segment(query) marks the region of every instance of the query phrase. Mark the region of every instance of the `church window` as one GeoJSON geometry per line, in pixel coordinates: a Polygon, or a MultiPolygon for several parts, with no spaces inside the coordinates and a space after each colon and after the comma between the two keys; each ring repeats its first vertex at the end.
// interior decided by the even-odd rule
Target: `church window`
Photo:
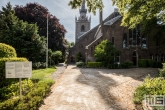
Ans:
{"type": "Polygon", "coordinates": [[[123,48],[127,47],[127,34],[125,32],[123,35],[123,48]]]}
{"type": "Polygon", "coordinates": [[[150,54],[150,59],[154,60],[152,59],[154,59],[153,54],[150,54]]]}
{"type": "Polygon", "coordinates": [[[112,45],[114,45],[114,37],[112,37],[112,45]]]}
{"type": "Polygon", "coordinates": [[[158,59],[159,55],[157,53],[155,56],[155,61],[158,62],[158,59]]]}
{"type": "Polygon", "coordinates": [[[132,30],[130,28],[129,33],[129,45],[132,45],[132,39],[133,41],[132,34],[132,30]]]}
{"type": "Polygon", "coordinates": [[[165,60],[165,55],[163,53],[161,56],[161,62],[164,62],[165,60]]]}
{"type": "Polygon", "coordinates": [[[83,24],[81,27],[81,32],[84,32],[85,30],[85,26],[83,24]]]}
{"type": "Polygon", "coordinates": [[[142,48],[146,48],[147,47],[147,43],[146,38],[143,34],[142,37],[142,48]]]}
{"type": "Polygon", "coordinates": [[[129,45],[134,45],[135,46],[140,45],[141,36],[140,33],[140,25],[137,25],[137,27],[131,30],[130,28],[129,33],[129,45]]]}

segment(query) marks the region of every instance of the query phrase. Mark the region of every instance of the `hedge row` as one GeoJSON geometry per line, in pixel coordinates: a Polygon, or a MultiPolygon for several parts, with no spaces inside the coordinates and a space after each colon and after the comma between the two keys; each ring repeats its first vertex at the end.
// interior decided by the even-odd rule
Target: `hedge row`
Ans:
{"type": "Polygon", "coordinates": [[[25,58],[0,58],[0,82],[1,80],[0,87],[1,87],[9,85],[13,82],[17,81],[19,79],[17,79],[12,78],[14,79],[9,78],[11,79],[6,79],[5,76],[5,62],[12,62],[17,61],[17,62],[21,61],[26,62],[24,61],[29,61],[25,58]]]}
{"type": "MultiPolygon", "coordinates": [[[[105,64],[101,62],[88,62],[87,65],[87,67],[98,68],[99,67],[103,67],[111,69],[124,68],[129,68],[133,66],[133,62],[125,62],[121,64],[105,64]]],[[[77,67],[81,67],[86,65],[85,64],[84,62],[76,62],[77,67]]]]}
{"type": "Polygon", "coordinates": [[[139,59],[138,62],[138,66],[141,67],[151,67],[162,68],[162,62],[154,62],[153,60],[149,59],[139,59]]]}
{"type": "Polygon", "coordinates": [[[101,62],[88,62],[87,65],[89,67],[103,67],[103,63],[101,62]]]}
{"type": "Polygon", "coordinates": [[[16,51],[12,46],[2,43],[0,43],[0,58],[6,58],[17,57],[16,51]]]}

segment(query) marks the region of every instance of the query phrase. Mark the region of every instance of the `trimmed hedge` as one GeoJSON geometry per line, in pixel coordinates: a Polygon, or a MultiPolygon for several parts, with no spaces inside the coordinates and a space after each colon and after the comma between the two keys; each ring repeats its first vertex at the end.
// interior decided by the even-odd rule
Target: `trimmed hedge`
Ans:
{"type": "Polygon", "coordinates": [[[154,61],[152,59],[148,59],[147,62],[147,66],[150,67],[154,67],[154,61]]]}
{"type": "Polygon", "coordinates": [[[120,65],[120,68],[130,68],[134,65],[133,62],[129,61],[130,62],[125,62],[120,65]]]}
{"type": "Polygon", "coordinates": [[[101,62],[88,62],[87,65],[89,67],[103,67],[103,63],[101,62]]]}
{"type": "Polygon", "coordinates": [[[147,67],[147,64],[148,60],[146,59],[139,59],[138,62],[138,66],[141,67],[147,67]]]}
{"type": "Polygon", "coordinates": [[[79,67],[81,67],[85,65],[85,63],[80,61],[81,62],[76,62],[76,66],[79,67]]]}
{"type": "Polygon", "coordinates": [[[10,84],[14,81],[14,82],[18,80],[18,79],[13,78],[12,80],[12,78],[6,79],[5,76],[5,62],[12,62],[17,61],[17,62],[21,61],[19,62],[24,61],[22,62],[29,61],[25,58],[0,58],[0,78],[1,84],[0,82],[0,87],[6,86],[10,84]]]}
{"type": "Polygon", "coordinates": [[[162,62],[154,62],[153,60],[149,59],[139,59],[138,62],[139,67],[149,67],[162,68],[163,64],[162,66],[162,62]]]}
{"type": "Polygon", "coordinates": [[[0,58],[6,58],[17,57],[16,51],[12,46],[2,43],[0,43],[0,58]]]}

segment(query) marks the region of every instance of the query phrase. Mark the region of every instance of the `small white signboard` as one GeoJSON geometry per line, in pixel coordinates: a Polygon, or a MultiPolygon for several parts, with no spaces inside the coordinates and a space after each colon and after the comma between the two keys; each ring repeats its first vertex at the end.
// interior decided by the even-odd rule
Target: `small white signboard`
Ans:
{"type": "Polygon", "coordinates": [[[5,63],[6,73],[6,78],[30,78],[32,75],[32,62],[7,62],[5,63]]]}

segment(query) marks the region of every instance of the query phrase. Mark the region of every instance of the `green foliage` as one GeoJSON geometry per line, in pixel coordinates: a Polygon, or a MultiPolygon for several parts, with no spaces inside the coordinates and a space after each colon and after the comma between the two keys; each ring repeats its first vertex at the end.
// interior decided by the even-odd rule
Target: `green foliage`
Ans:
{"type": "Polygon", "coordinates": [[[162,68],[163,64],[162,66],[162,62],[155,62],[155,63],[154,67],[158,68],[162,68]]]}
{"type": "Polygon", "coordinates": [[[22,96],[23,94],[22,100],[20,100],[19,95],[19,82],[11,84],[11,85],[6,86],[2,88],[0,88],[0,110],[24,110],[35,109],[35,110],[39,108],[39,107],[42,103],[43,99],[50,93],[50,87],[54,84],[54,80],[49,78],[50,76],[55,70],[54,68],[49,68],[47,69],[33,70],[32,79],[24,79],[22,82],[22,96]]]}
{"type": "Polygon", "coordinates": [[[46,68],[46,63],[44,62],[34,62],[32,65],[33,70],[34,69],[37,69],[46,68]]]}
{"type": "MultiPolygon", "coordinates": [[[[47,24],[47,17],[49,22],[48,25],[49,32],[48,43],[48,48],[54,51],[60,50],[62,53],[63,57],[65,56],[65,52],[68,47],[67,44],[67,40],[65,39],[65,35],[66,31],[65,27],[60,23],[58,18],[50,13],[49,9],[37,3],[28,3],[24,6],[20,5],[16,5],[14,8],[15,12],[15,14],[20,20],[27,21],[29,24],[34,23],[32,24],[37,24],[38,28],[38,32],[40,36],[44,36],[46,38],[47,34],[47,30],[46,26],[47,24]]],[[[43,58],[45,58],[44,56],[43,58]]]]}
{"type": "Polygon", "coordinates": [[[139,59],[138,62],[138,66],[141,67],[147,67],[147,61],[149,60],[145,59],[139,59]]]}
{"type": "MultiPolygon", "coordinates": [[[[55,81],[48,79],[50,80],[44,80],[37,82],[39,83],[34,83],[30,80],[26,80],[22,81],[23,91],[23,98],[21,101],[19,98],[19,94],[18,96],[19,92],[17,91],[19,91],[18,87],[19,83],[15,83],[17,84],[17,87],[16,85],[14,89],[15,91],[13,92],[17,93],[17,96],[13,98],[11,98],[0,103],[0,109],[3,110],[14,110],[12,109],[17,110],[19,109],[24,110],[28,110],[29,108],[32,109],[38,109],[40,105],[41,105],[43,100],[50,92],[50,88],[51,86],[54,82],[55,81]]],[[[8,88],[10,89],[8,90],[13,91],[10,87],[8,88]]]]}
{"type": "Polygon", "coordinates": [[[23,22],[23,21],[18,19],[14,14],[15,14],[13,9],[12,11],[12,6],[9,4],[7,4],[7,6],[2,8],[2,11],[0,11],[0,35],[1,37],[0,42],[5,43],[9,45],[10,45],[15,48],[18,57],[26,57],[28,60],[35,61],[35,57],[36,59],[41,53],[45,52],[46,42],[45,43],[46,39],[44,37],[40,37],[38,34],[38,29],[37,24],[28,24],[27,22],[23,22]]]}
{"type": "Polygon", "coordinates": [[[152,59],[148,59],[147,62],[147,66],[150,67],[154,67],[154,61],[152,59]]]}
{"type": "Polygon", "coordinates": [[[29,61],[25,58],[0,58],[0,82],[1,80],[0,87],[2,87],[10,84],[14,81],[17,81],[17,79],[6,79],[5,76],[5,62],[12,62],[17,61],[18,62],[19,61],[24,62],[29,61]]]}
{"type": "Polygon", "coordinates": [[[85,65],[85,63],[81,61],[77,62],[76,61],[76,66],[79,67],[81,67],[85,65]]]}
{"type": "MultiPolygon", "coordinates": [[[[93,1],[90,0],[86,0],[88,8],[89,13],[90,12],[94,12],[92,13],[96,14],[96,9],[102,10],[102,9],[104,6],[102,0],[91,0],[93,1]]],[[[80,7],[83,1],[84,0],[70,0],[69,4],[67,5],[69,5],[73,8],[71,9],[75,9],[80,7]]]]}
{"type": "Polygon", "coordinates": [[[165,63],[161,63],[163,64],[163,68],[161,69],[159,69],[159,76],[161,77],[165,77],[165,63]]]}
{"type": "Polygon", "coordinates": [[[102,63],[105,64],[106,67],[108,64],[114,64],[115,62],[115,58],[116,60],[115,56],[116,58],[117,54],[121,53],[120,52],[114,48],[111,42],[107,40],[103,40],[99,45],[97,45],[94,51],[95,51],[95,54],[94,55],[96,59],[96,61],[100,62],[104,62],[102,63]]]}
{"type": "Polygon", "coordinates": [[[154,79],[148,78],[146,78],[144,83],[141,85],[137,87],[134,93],[134,103],[138,104],[141,103],[144,98],[144,95],[165,95],[165,79],[161,77],[157,77],[159,78],[152,78],[154,79]]]}
{"type": "Polygon", "coordinates": [[[13,57],[17,57],[16,51],[15,50],[12,46],[2,43],[0,43],[0,58],[4,58],[2,57],[8,58],[13,57]]]}
{"type": "Polygon", "coordinates": [[[119,6],[120,12],[122,15],[123,16],[122,25],[126,26],[130,26],[131,28],[136,26],[137,24],[146,22],[151,19],[155,17],[161,21],[163,25],[165,21],[164,12],[163,14],[165,7],[164,8],[165,1],[158,1],[154,0],[150,1],[144,1],[146,2],[139,0],[135,0],[137,1],[131,0],[125,0],[124,2],[119,0],[112,0],[117,6],[118,8],[119,6]]]}
{"type": "Polygon", "coordinates": [[[52,60],[56,63],[54,64],[58,64],[60,59],[62,59],[62,52],[60,51],[56,51],[52,53],[52,60]]]}
{"type": "Polygon", "coordinates": [[[88,62],[87,65],[89,67],[103,67],[103,63],[101,62],[88,62]]]}
{"type": "Polygon", "coordinates": [[[76,60],[77,62],[82,61],[82,54],[79,52],[76,56],[76,60]]]}
{"type": "Polygon", "coordinates": [[[130,68],[134,66],[132,65],[134,65],[132,61],[128,61],[130,62],[124,62],[118,66],[120,67],[118,68],[130,68]]]}

